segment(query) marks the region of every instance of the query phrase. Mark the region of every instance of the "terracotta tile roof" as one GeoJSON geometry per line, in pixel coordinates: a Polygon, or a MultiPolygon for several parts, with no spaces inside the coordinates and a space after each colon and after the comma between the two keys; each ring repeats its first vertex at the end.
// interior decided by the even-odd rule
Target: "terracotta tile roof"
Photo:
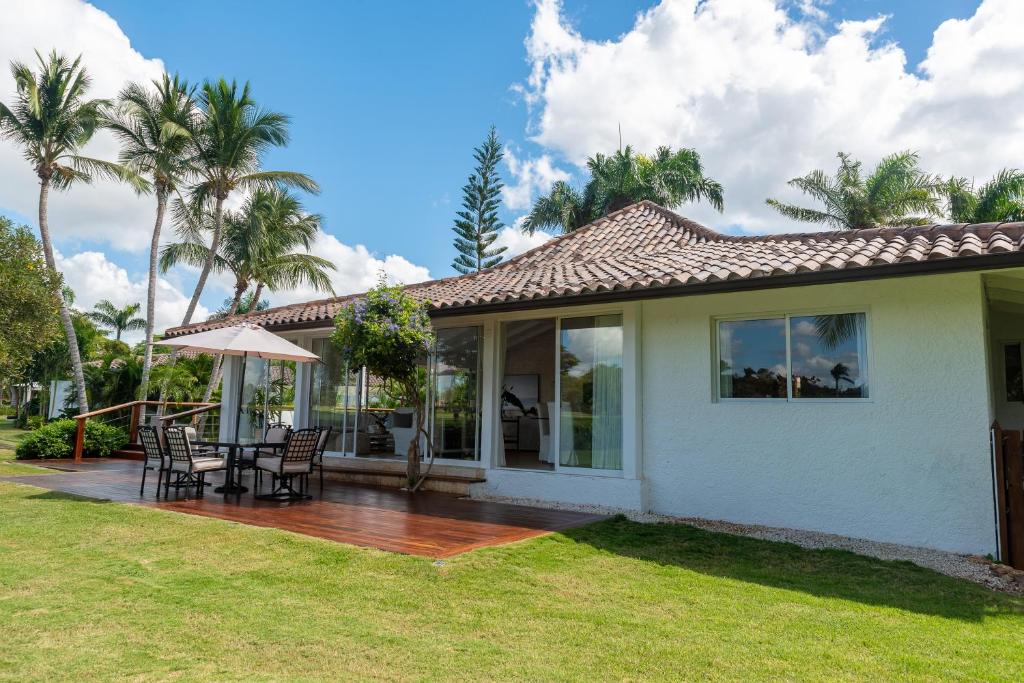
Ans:
{"type": "MultiPolygon", "coordinates": [[[[756,236],[723,235],[650,202],[640,202],[616,212],[567,235],[555,238],[497,266],[477,273],[409,285],[406,290],[420,301],[429,301],[434,314],[464,312],[496,305],[543,303],[566,298],[593,299],[626,292],[650,296],[704,289],[714,284],[736,283],[752,287],[773,286],[801,279],[786,276],[837,273],[867,277],[894,275],[900,265],[1021,253],[1024,223],[933,225],[898,228],[756,236]]],[[[199,331],[232,324],[242,319],[273,328],[328,324],[334,314],[358,295],[346,296],[279,307],[251,315],[193,324],[186,331],[199,331]]],[[[986,268],[986,258],[950,264],[986,268]]],[[[181,334],[187,328],[174,328],[168,334],[181,334]]]]}

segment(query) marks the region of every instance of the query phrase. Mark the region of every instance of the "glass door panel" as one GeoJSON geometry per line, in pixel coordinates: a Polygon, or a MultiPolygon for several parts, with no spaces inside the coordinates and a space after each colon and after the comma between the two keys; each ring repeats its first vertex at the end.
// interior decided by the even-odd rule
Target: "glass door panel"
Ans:
{"type": "Polygon", "coordinates": [[[239,418],[238,439],[239,443],[252,443],[262,440],[264,426],[266,422],[268,395],[267,391],[268,361],[263,359],[248,356],[244,360],[243,387],[242,392],[241,411],[239,418]]]}
{"type": "Polygon", "coordinates": [[[321,358],[321,363],[314,363],[311,387],[311,422],[313,426],[332,427],[332,432],[325,450],[334,453],[352,453],[353,440],[352,435],[358,422],[359,373],[349,371],[344,361],[328,338],[313,339],[312,351],[321,358]]]}
{"type": "Polygon", "coordinates": [[[436,333],[437,342],[431,370],[431,383],[430,392],[432,420],[431,431],[434,458],[466,460],[477,460],[479,456],[479,436],[480,414],[479,391],[482,336],[480,327],[438,329],[436,333]]]}
{"type": "Polygon", "coordinates": [[[559,390],[561,403],[559,411],[559,465],[565,467],[622,470],[623,336],[622,315],[615,314],[562,319],[560,326],[559,390]]]}

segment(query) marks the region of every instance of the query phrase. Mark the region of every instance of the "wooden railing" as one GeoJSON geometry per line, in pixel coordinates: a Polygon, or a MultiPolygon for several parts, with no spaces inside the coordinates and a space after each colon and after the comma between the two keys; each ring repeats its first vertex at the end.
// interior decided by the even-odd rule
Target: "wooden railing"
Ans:
{"type": "MultiPolygon", "coordinates": [[[[85,427],[87,420],[131,409],[128,424],[129,443],[136,443],[138,435],[138,428],[141,416],[146,406],[154,406],[197,407],[192,413],[205,412],[219,407],[220,403],[188,402],[133,401],[88,412],[74,417],[77,422],[74,450],[74,462],[81,462],[84,447],[85,427]]],[[[182,413],[171,417],[183,417],[182,413]]]]}
{"type": "Polygon", "coordinates": [[[999,530],[1000,561],[1019,569],[1024,569],[1024,434],[1019,430],[1003,430],[996,421],[992,426],[993,467],[995,478],[995,500],[999,530]]]}
{"type": "Polygon", "coordinates": [[[158,417],[162,421],[170,421],[180,419],[186,417],[192,417],[207,413],[212,410],[220,407],[221,403],[212,403],[208,404],[199,404],[199,407],[179,413],[158,417]]]}

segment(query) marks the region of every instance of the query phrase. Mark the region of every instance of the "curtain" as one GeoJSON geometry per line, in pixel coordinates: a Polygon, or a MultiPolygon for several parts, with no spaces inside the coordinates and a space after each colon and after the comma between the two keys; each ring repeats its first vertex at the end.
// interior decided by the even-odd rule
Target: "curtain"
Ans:
{"type": "Polygon", "coordinates": [[[560,462],[562,466],[617,470],[622,469],[622,382],[623,348],[622,315],[609,315],[562,319],[561,335],[561,402],[558,413],[560,462]]]}
{"type": "Polygon", "coordinates": [[[622,345],[621,315],[597,316],[595,321],[594,348],[592,439],[592,468],[618,470],[622,468],[622,345]]]}
{"type": "Polygon", "coordinates": [[[559,435],[561,459],[561,465],[575,467],[580,466],[575,440],[576,432],[574,425],[572,406],[567,401],[561,401],[559,425],[559,435]]]}

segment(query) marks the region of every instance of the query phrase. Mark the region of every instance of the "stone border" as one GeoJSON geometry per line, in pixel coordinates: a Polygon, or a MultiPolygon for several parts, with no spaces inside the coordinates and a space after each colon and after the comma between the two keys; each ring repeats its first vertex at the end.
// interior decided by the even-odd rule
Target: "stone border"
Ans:
{"type": "Polygon", "coordinates": [[[568,504],[536,499],[498,496],[486,494],[472,496],[476,499],[536,507],[567,510],[604,515],[622,514],[632,521],[647,523],[685,524],[708,531],[725,533],[776,542],[791,543],[807,549],[840,549],[888,561],[907,561],[952,577],[968,580],[996,591],[1019,594],[1024,593],[1024,572],[992,561],[985,557],[963,555],[940,550],[875,541],[813,531],[733,523],[724,521],[677,517],[595,505],[568,504]]]}

